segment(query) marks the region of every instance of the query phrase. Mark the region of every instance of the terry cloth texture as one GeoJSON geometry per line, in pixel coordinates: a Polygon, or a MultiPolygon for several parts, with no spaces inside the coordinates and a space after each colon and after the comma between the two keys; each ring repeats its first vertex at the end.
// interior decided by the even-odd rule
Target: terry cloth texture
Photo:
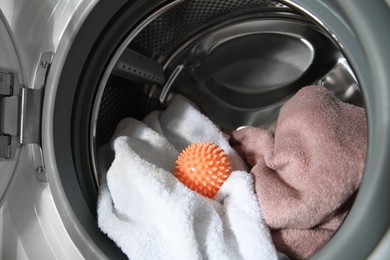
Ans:
{"type": "Polygon", "coordinates": [[[308,259],[329,240],[339,227],[348,212],[361,181],[365,163],[367,144],[367,129],[365,113],[364,109],[340,101],[325,88],[317,86],[310,86],[302,89],[289,100],[281,109],[276,128],[275,133],[250,127],[233,132],[230,142],[246,162],[255,178],[255,187],[266,223],[270,227],[276,248],[293,259],[308,259]]]}
{"type": "Polygon", "coordinates": [[[97,213],[99,228],[114,241],[130,259],[278,259],[269,231],[263,220],[256,195],[254,193],[252,176],[245,171],[245,164],[235,151],[231,148],[226,138],[216,126],[187,100],[181,96],[176,96],[164,112],[152,112],[143,122],[130,118],[124,119],[118,126],[113,138],[112,147],[116,155],[106,174],[102,174],[102,181],[99,192],[97,213]],[[178,181],[173,174],[174,164],[179,152],[191,144],[201,142],[213,143],[224,149],[230,160],[233,171],[231,175],[221,188],[215,199],[211,200],[192,191],[178,181]]]}

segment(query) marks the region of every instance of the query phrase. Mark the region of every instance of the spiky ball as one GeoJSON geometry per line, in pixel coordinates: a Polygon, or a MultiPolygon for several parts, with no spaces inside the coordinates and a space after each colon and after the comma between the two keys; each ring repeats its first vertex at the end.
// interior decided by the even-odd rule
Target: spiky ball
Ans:
{"type": "Polygon", "coordinates": [[[175,176],[190,189],[197,192],[202,195],[211,198],[213,198],[219,190],[222,185],[230,175],[231,173],[230,163],[226,154],[223,150],[216,145],[208,143],[196,143],[189,146],[181,152],[176,161],[175,170],[175,176]]]}

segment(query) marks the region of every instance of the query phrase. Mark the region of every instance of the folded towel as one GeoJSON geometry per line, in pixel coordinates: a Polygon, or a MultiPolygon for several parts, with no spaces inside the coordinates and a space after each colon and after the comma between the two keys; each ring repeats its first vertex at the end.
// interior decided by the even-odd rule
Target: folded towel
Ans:
{"type": "Polygon", "coordinates": [[[254,193],[252,176],[244,171],[245,165],[239,156],[229,145],[227,140],[215,125],[182,96],[176,96],[164,112],[153,112],[142,122],[129,118],[123,120],[118,126],[113,138],[112,146],[115,152],[115,158],[105,175],[103,174],[99,193],[97,213],[99,228],[114,241],[130,259],[276,259],[277,255],[268,230],[263,220],[257,199],[254,193]],[[221,188],[214,201],[192,191],[185,186],[172,174],[175,160],[182,149],[194,142],[211,142],[223,148],[231,161],[233,172],[221,188]]]}
{"type": "Polygon", "coordinates": [[[272,236],[277,249],[294,259],[305,259],[309,258],[330,239],[342,222],[352,204],[352,200],[360,184],[365,163],[367,144],[367,130],[365,113],[364,109],[340,101],[323,87],[311,86],[302,89],[295,95],[282,107],[274,134],[265,130],[249,127],[232,133],[231,144],[247,162],[255,178],[255,187],[266,223],[272,230],[272,236]]]}

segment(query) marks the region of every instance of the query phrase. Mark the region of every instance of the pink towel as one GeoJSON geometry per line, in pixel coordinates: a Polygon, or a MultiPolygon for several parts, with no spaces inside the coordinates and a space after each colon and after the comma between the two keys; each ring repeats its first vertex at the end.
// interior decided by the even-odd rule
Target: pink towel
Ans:
{"type": "Polygon", "coordinates": [[[255,178],[255,187],[262,209],[265,220],[272,232],[272,236],[277,249],[293,259],[308,259],[329,240],[339,227],[352,205],[353,199],[361,182],[365,163],[367,144],[367,130],[365,113],[364,109],[340,101],[324,87],[310,86],[302,89],[295,95],[282,107],[274,134],[265,130],[249,127],[232,133],[230,143],[239,153],[249,166],[255,178]]]}

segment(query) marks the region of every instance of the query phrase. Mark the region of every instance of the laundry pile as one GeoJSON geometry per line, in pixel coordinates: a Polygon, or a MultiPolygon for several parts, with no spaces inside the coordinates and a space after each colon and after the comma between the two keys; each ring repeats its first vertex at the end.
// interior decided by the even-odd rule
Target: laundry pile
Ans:
{"type": "Polygon", "coordinates": [[[276,249],[294,259],[306,259],[311,257],[336,231],[347,214],[362,178],[367,146],[367,128],[364,110],[340,101],[323,87],[311,86],[302,89],[282,107],[275,132],[249,127],[230,133],[230,137],[222,132],[187,99],[179,95],[175,97],[165,111],[153,111],[142,122],[131,118],[124,119],[118,126],[110,145],[101,148],[100,163],[107,159],[110,164],[101,163],[102,179],[99,193],[97,214],[99,226],[122,250],[131,259],[277,259],[276,249]],[[180,152],[192,143],[213,143],[223,149],[229,158],[233,172],[212,200],[187,189],[173,174],[175,161],[180,152]],[[116,154],[113,163],[108,158],[111,150],[116,154]]]}

